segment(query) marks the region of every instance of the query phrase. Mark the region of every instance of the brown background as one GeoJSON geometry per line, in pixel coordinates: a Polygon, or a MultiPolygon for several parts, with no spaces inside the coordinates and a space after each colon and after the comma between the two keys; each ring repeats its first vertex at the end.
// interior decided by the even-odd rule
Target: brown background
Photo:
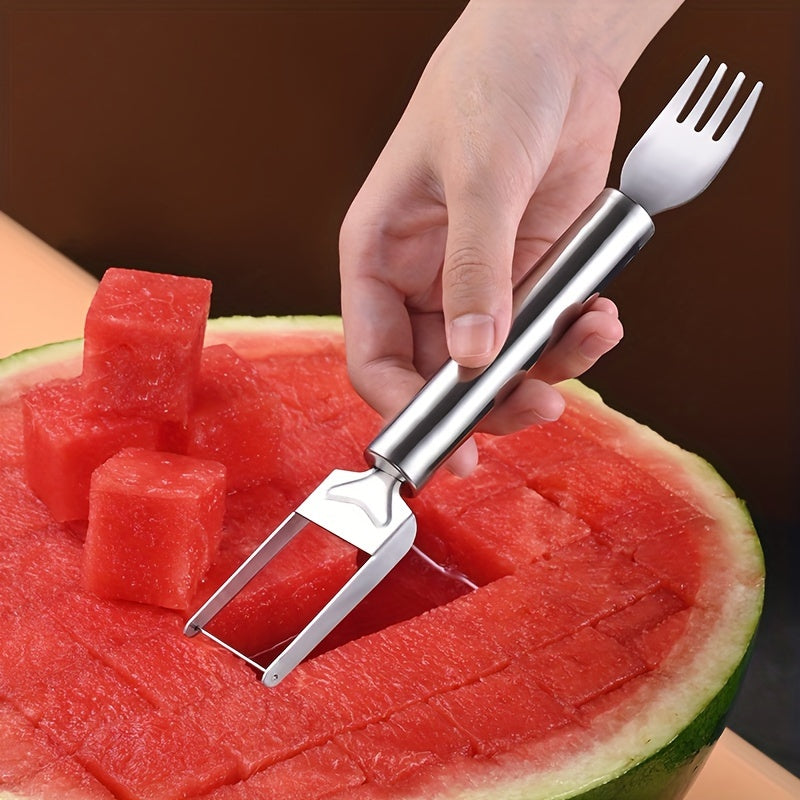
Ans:
{"type": "MultiPolygon", "coordinates": [[[[342,216],[400,114],[429,55],[464,5],[460,2],[360,1],[142,2],[0,0],[0,209],[98,276],[109,264],[208,276],[215,282],[214,314],[337,313],[338,309],[337,232],[342,216]]],[[[758,522],[777,587],[767,602],[791,620],[797,601],[789,588],[798,560],[798,335],[798,96],[800,3],[795,0],[688,0],[640,60],[622,89],[623,118],[610,182],[616,181],[622,157],[703,52],[766,82],[762,101],[735,155],[709,190],[690,205],[656,219],[657,236],[609,291],[620,305],[627,333],[624,342],[586,377],[611,403],[712,461],[748,502],[758,522]]],[[[800,745],[781,739],[774,726],[759,743],[795,767],[800,745]]],[[[797,663],[796,627],[779,657],[797,663]]]]}

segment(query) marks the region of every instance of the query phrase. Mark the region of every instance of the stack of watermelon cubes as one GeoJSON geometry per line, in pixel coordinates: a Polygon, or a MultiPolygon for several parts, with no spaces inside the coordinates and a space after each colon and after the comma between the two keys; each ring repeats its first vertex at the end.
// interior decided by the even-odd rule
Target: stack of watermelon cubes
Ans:
{"type": "Polygon", "coordinates": [[[270,471],[280,431],[279,401],[255,368],[226,345],[203,347],[212,283],[201,279],[111,267],[103,276],[86,317],[82,375],[75,379],[42,384],[28,392],[23,403],[26,479],[58,522],[86,521],[83,580],[87,588],[106,598],[138,601],[186,611],[217,551],[224,517],[226,493],[257,484],[270,471]],[[157,577],[145,567],[159,564],[157,577]],[[151,574],[146,582],[133,576],[151,574]]]}

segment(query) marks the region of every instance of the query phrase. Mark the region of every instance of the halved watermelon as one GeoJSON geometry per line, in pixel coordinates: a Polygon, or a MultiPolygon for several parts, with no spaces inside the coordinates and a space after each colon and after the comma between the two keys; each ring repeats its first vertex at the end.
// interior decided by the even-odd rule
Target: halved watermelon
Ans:
{"type": "MultiPolygon", "coordinates": [[[[53,518],[24,484],[19,393],[39,380],[77,375],[82,364],[80,341],[30,351],[0,362],[0,604],[4,644],[0,657],[0,755],[0,798],[269,799],[490,798],[513,800],[678,798],[683,794],[719,732],[741,676],[761,608],[764,573],[760,546],[743,505],[709,465],[614,411],[577,382],[564,385],[569,407],[560,421],[502,438],[479,436],[482,464],[474,477],[462,480],[441,472],[414,502],[421,545],[453,572],[471,576],[481,587],[450,592],[418,563],[404,562],[321,654],[304,663],[275,689],[265,689],[242,662],[201,637],[184,638],[181,614],[140,604],[103,600],[81,589],[81,542],[53,518]]],[[[298,318],[213,321],[205,342],[224,342],[253,363],[282,402],[282,436],[268,486],[229,496],[227,524],[219,558],[228,558],[263,526],[264,533],[333,467],[359,469],[361,450],[379,423],[348,386],[338,320],[298,318]]],[[[286,619],[252,619],[262,634],[286,619]]]]}

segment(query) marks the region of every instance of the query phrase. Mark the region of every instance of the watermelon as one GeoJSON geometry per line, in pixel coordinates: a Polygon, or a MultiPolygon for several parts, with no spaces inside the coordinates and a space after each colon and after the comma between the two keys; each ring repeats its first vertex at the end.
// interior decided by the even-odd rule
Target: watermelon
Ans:
{"type": "Polygon", "coordinates": [[[224,466],[218,462],[140,448],[124,448],[97,467],[91,477],[90,506],[83,561],[84,586],[101,597],[144,602],[186,611],[217,550],[224,516],[226,475],[224,466]]]}
{"type": "Polygon", "coordinates": [[[84,520],[88,519],[90,479],[94,470],[123,447],[136,446],[155,448],[161,437],[159,424],[152,420],[86,410],[82,380],[76,378],[68,381],[53,381],[37,386],[24,395],[22,405],[24,428],[26,477],[31,488],[45,503],[57,521],[84,520]]]}
{"type": "Polygon", "coordinates": [[[177,446],[189,455],[216,460],[225,464],[227,471],[227,485],[229,490],[243,489],[263,482],[266,476],[271,474],[280,437],[281,421],[279,398],[270,391],[270,386],[260,375],[255,366],[238,356],[229,345],[220,344],[207,347],[202,351],[199,372],[193,392],[188,424],[184,432],[185,444],[177,446]]]}
{"type": "Polygon", "coordinates": [[[210,281],[204,279],[160,274],[137,270],[111,268],[105,271],[86,316],[82,375],[87,407],[132,416],[142,416],[161,421],[186,423],[192,400],[192,392],[199,365],[212,288],[210,281]]]}
{"type": "MultiPolygon", "coordinates": [[[[413,502],[419,525],[418,543],[443,569],[410,554],[317,652],[274,689],[263,688],[247,664],[205,638],[182,636],[185,614],[147,604],[101,598],[83,588],[84,545],[49,512],[25,483],[20,395],[39,381],[77,376],[81,369],[81,341],[33,350],[0,362],[0,609],[4,641],[0,665],[0,797],[241,799],[516,798],[534,799],[681,798],[719,733],[745,666],[762,604],[764,571],[759,543],[743,505],[709,465],[604,405],[596,395],[575,381],[563,385],[568,407],[561,420],[501,438],[478,435],[481,466],[468,480],[440,472],[413,502]]],[[[197,606],[234,562],[333,468],[362,469],[361,449],[380,424],[349,387],[338,320],[214,320],[207,330],[206,345],[225,343],[252,365],[281,401],[281,437],[264,483],[228,494],[220,549],[192,602],[197,606]]],[[[327,554],[320,560],[298,553],[278,571],[297,589],[281,598],[283,614],[257,613],[270,599],[256,587],[244,613],[228,621],[257,648],[303,622],[291,605],[324,571],[351,570],[353,554],[328,545],[328,534],[311,528],[307,544],[327,554]]]]}

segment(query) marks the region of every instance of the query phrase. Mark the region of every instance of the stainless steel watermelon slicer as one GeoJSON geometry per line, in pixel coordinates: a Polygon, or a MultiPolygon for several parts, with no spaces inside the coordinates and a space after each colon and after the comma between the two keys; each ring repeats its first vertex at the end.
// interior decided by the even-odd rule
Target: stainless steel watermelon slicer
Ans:
{"type": "Polygon", "coordinates": [[[365,456],[370,468],[363,472],[333,471],[285,521],[277,527],[185,625],[186,635],[204,634],[246,660],[261,673],[264,685],[277,686],[383,578],[411,548],[416,534],[416,521],[402,495],[416,493],[454,450],[468,437],[498,398],[506,395],[533,365],[546,344],[559,317],[576,309],[633,258],[654,232],[652,215],[690,201],[708,186],[729,157],[746,126],[763,85],[757,82],[721,135],[718,130],[729,114],[745,76],[740,72],[715,107],[710,106],[727,68],[721,64],[685,117],[681,116],[710,61],[703,58],[632,150],[622,169],[620,190],[606,188],[525,277],[514,293],[514,320],[506,343],[494,362],[482,370],[466,370],[453,361],[447,361],[398,416],[366,447],[365,456]],[[362,550],[369,557],[306,627],[266,667],[254,662],[206,630],[205,625],[310,521],[362,550]]]}

